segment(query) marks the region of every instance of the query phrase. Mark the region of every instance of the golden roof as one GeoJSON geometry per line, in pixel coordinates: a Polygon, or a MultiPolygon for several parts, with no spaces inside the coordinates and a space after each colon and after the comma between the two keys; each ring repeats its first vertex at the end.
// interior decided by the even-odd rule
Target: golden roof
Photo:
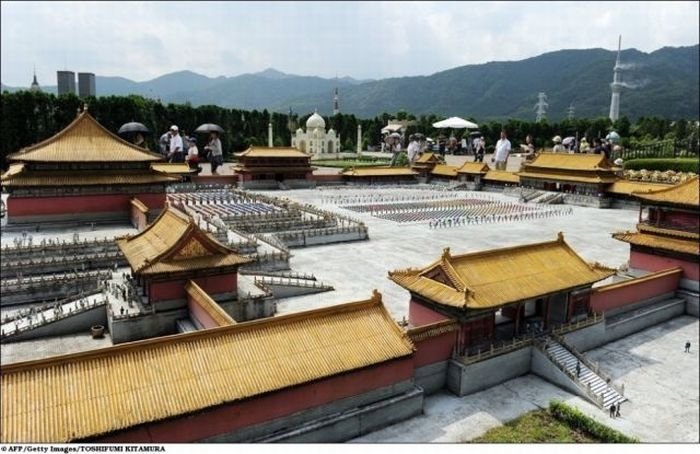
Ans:
{"type": "Polygon", "coordinates": [[[133,270],[142,274],[151,274],[221,267],[250,263],[250,259],[240,256],[198,228],[190,217],[173,208],[166,207],[161,213],[157,219],[141,232],[134,236],[117,239],[117,244],[124,254],[133,270]]]}
{"type": "Polygon", "coordinates": [[[205,330],[128,343],[102,349],[3,366],[0,370],[0,388],[2,395],[0,418],[2,425],[0,443],[62,443],[91,437],[151,422],[183,415],[317,380],[411,355],[414,350],[412,342],[392,318],[377,295],[370,300],[345,304],[205,330]]]}
{"type": "Polygon", "coordinates": [[[504,171],[498,170],[489,170],[483,178],[484,180],[489,181],[497,181],[509,183],[514,183],[518,184],[520,182],[520,178],[518,174],[513,172],[504,171]]]}
{"type": "Polygon", "coordinates": [[[574,154],[564,153],[540,153],[534,160],[526,164],[526,168],[571,170],[582,171],[588,171],[611,170],[611,165],[603,154],[596,154],[578,153],[574,154]]]}
{"type": "Polygon", "coordinates": [[[226,326],[233,325],[237,323],[229,314],[225,312],[221,306],[217,303],[202,289],[193,281],[191,280],[186,283],[184,288],[189,296],[198,303],[201,308],[220,326],[226,326]]]}
{"type": "Polygon", "coordinates": [[[700,205],[700,177],[695,177],[683,183],[646,194],[633,193],[634,196],[645,201],[693,207],[697,209],[700,205]]]}
{"type": "Polygon", "coordinates": [[[144,213],[148,213],[149,209],[144,203],[137,198],[132,198],[131,200],[131,204],[139,210],[144,213]]]}
{"type": "Polygon", "coordinates": [[[627,180],[616,180],[607,190],[607,192],[626,195],[630,195],[634,192],[644,193],[662,189],[671,187],[671,185],[656,183],[651,183],[627,180]]]}
{"type": "Polygon", "coordinates": [[[488,165],[484,163],[478,162],[464,162],[464,164],[456,170],[458,173],[475,174],[485,174],[491,170],[488,165]]]}
{"type": "Polygon", "coordinates": [[[360,168],[353,168],[342,172],[341,174],[345,176],[363,177],[384,176],[415,176],[416,174],[411,168],[407,167],[362,167],[360,168]]]}
{"type": "Polygon", "coordinates": [[[438,164],[432,169],[431,174],[452,177],[456,177],[458,172],[458,167],[454,166],[442,164],[438,164]]]}
{"type": "Polygon", "coordinates": [[[413,327],[407,330],[407,333],[413,342],[418,342],[428,338],[438,336],[448,332],[459,330],[459,324],[457,320],[451,319],[443,320],[418,327],[413,327]]]}
{"type": "Polygon", "coordinates": [[[700,255],[700,244],[697,239],[692,239],[672,238],[651,234],[632,232],[620,232],[612,234],[612,238],[635,245],[688,254],[697,256],[700,255]]]}
{"type": "Polygon", "coordinates": [[[122,139],[99,124],[87,111],[83,111],[77,118],[61,131],[53,136],[37,144],[25,148],[15,153],[8,155],[7,160],[30,162],[155,162],[164,160],[162,155],[152,153],[122,139]]]}
{"type": "Polygon", "coordinates": [[[557,240],[546,242],[451,256],[447,248],[441,258],[424,268],[394,271],[389,273],[389,278],[406,289],[439,304],[466,309],[478,309],[493,308],[593,283],[611,276],[615,271],[596,264],[588,264],[566,243],[560,233],[557,240]]]}
{"type": "Polygon", "coordinates": [[[69,186],[123,185],[133,185],[176,182],[181,180],[178,178],[155,172],[150,173],[146,170],[99,171],[88,173],[81,171],[28,171],[25,167],[21,172],[8,175],[10,170],[1,176],[2,185],[8,187],[69,186]]]}
{"type": "Polygon", "coordinates": [[[526,170],[518,173],[520,179],[524,178],[528,178],[552,180],[567,182],[576,182],[598,184],[604,184],[616,182],[617,178],[613,173],[609,176],[591,175],[581,175],[561,173],[534,172],[526,170]]]}
{"type": "Polygon", "coordinates": [[[311,156],[296,149],[291,147],[275,147],[271,148],[267,147],[259,147],[251,146],[246,151],[239,153],[235,153],[235,156],[242,157],[255,157],[278,158],[310,158],[311,156]]]}
{"type": "Polygon", "coordinates": [[[632,285],[636,285],[640,283],[675,274],[679,274],[682,275],[684,271],[680,266],[671,268],[648,274],[641,277],[626,280],[600,286],[593,289],[594,292],[599,293],[626,287],[632,285]]]}
{"type": "Polygon", "coordinates": [[[168,163],[164,162],[162,163],[155,163],[151,164],[151,168],[156,171],[168,174],[188,174],[192,172],[192,170],[187,163],[168,163]]]}
{"type": "Polygon", "coordinates": [[[669,228],[659,227],[643,223],[637,223],[637,230],[643,233],[647,232],[652,233],[674,237],[678,237],[696,239],[700,239],[700,233],[696,231],[688,231],[680,230],[669,228]]]}
{"type": "Polygon", "coordinates": [[[416,163],[421,163],[419,164],[428,163],[438,163],[442,161],[435,153],[425,152],[423,152],[415,162],[416,163]]]}

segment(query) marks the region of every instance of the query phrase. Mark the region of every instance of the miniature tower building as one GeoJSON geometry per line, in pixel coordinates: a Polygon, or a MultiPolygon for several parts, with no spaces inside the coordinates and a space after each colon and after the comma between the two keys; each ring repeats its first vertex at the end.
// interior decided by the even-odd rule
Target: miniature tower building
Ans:
{"type": "Polygon", "coordinates": [[[335,91],[333,106],[333,115],[336,115],[340,113],[339,106],[338,89],[336,86],[335,91]]]}
{"type": "Polygon", "coordinates": [[[36,74],[36,70],[34,67],[33,79],[32,83],[30,87],[30,91],[35,92],[41,91],[40,87],[37,80],[36,74]]]}
{"type": "Polygon", "coordinates": [[[619,116],[620,98],[620,94],[622,86],[620,71],[621,72],[620,58],[621,42],[621,35],[619,35],[618,50],[614,71],[614,78],[611,84],[611,90],[612,92],[609,117],[612,122],[618,121],[619,116]]]}

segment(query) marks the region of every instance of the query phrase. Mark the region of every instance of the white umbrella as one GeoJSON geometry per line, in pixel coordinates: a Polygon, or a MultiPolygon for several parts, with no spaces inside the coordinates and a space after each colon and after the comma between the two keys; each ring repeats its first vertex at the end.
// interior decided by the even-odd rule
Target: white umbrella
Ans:
{"type": "Polygon", "coordinates": [[[562,140],[562,144],[564,145],[568,145],[575,140],[575,137],[571,136],[569,137],[567,137],[562,140]]]}
{"type": "Polygon", "coordinates": [[[477,129],[479,126],[476,124],[467,120],[465,120],[459,117],[452,117],[433,124],[432,126],[436,128],[445,128],[462,129],[466,128],[471,129],[477,129]]]}
{"type": "Polygon", "coordinates": [[[403,128],[403,125],[399,124],[390,124],[380,130],[383,133],[390,132],[394,132],[398,131],[403,128]]]}

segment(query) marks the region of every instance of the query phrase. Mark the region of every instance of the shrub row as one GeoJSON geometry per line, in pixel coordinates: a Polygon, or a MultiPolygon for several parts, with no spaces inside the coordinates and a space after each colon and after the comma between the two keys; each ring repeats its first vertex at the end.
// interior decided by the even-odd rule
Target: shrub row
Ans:
{"type": "Polygon", "coordinates": [[[698,158],[683,158],[681,159],[665,158],[659,159],[635,159],[624,162],[624,168],[628,170],[647,170],[652,171],[657,170],[661,171],[672,170],[678,172],[689,172],[700,173],[699,170],[700,166],[698,158]]]}
{"type": "Polygon", "coordinates": [[[549,411],[552,416],[573,428],[581,430],[604,442],[611,443],[639,443],[638,439],[630,437],[602,424],[578,410],[559,401],[554,400],[549,403],[549,411]]]}

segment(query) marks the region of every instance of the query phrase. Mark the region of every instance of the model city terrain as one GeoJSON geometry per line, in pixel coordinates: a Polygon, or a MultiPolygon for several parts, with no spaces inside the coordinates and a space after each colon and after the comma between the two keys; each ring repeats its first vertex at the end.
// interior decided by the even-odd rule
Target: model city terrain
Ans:
{"type": "MultiPolygon", "coordinates": [[[[604,154],[539,151],[495,170],[490,163],[444,157],[427,149],[405,165],[374,165],[329,169],[317,164],[340,156],[341,138],[316,111],[290,136],[291,147],[273,147],[273,124],[268,125],[268,144],[238,152],[219,175],[209,173],[138,146],[104,127],[85,106],[54,136],[12,152],[1,178],[3,201],[1,284],[0,443],[374,442],[468,442],[529,411],[560,400],[634,440],[698,442],[698,328],[700,284],[700,177],[686,173],[667,180],[637,181],[604,154]]],[[[618,48],[609,113],[611,121],[619,120],[621,86],[618,48]]],[[[73,72],[61,71],[58,87],[75,91],[73,72]]],[[[95,74],[84,73],[78,84],[95,94],[95,74]]],[[[399,134],[401,123],[387,124],[387,135],[399,134]]],[[[357,127],[357,156],[361,155],[362,131],[357,127]]]]}

